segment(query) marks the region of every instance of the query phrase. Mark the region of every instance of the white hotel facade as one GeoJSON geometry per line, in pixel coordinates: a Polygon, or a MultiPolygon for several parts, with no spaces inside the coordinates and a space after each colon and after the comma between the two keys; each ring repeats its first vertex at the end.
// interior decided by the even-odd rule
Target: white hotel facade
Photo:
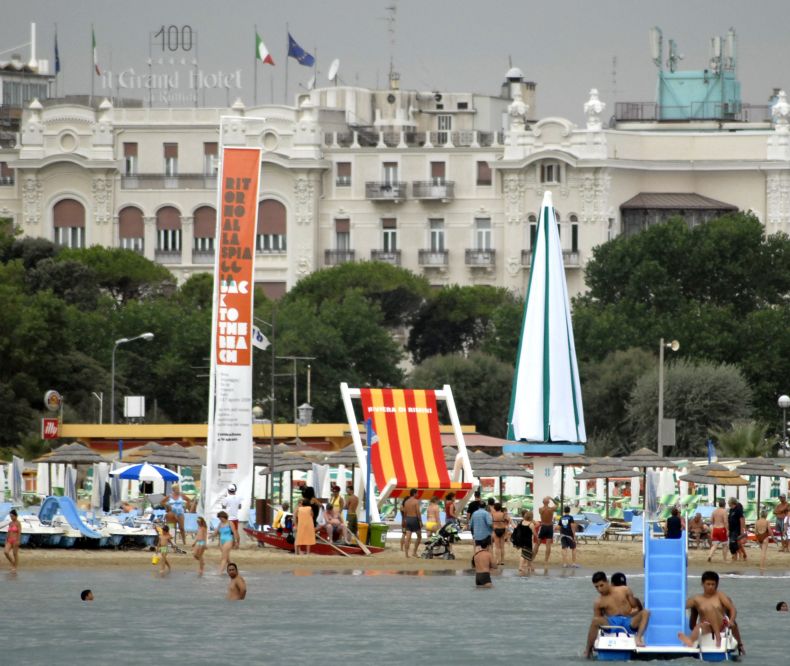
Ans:
{"type": "Polygon", "coordinates": [[[263,149],[255,282],[271,297],[278,297],[307,274],[345,261],[387,261],[426,276],[431,284],[494,284],[524,294],[529,272],[531,237],[544,190],[554,192],[570,294],[584,291],[583,270],[597,245],[681,212],[693,225],[729,209],[752,210],[772,234],[790,226],[790,107],[780,93],[774,105],[723,120],[659,121],[643,110],[618,106],[613,119],[593,90],[584,107],[586,122],[582,127],[560,117],[537,117],[534,86],[515,68],[508,72],[501,96],[332,87],[301,94],[295,107],[277,106],[214,108],[116,108],[106,99],[98,107],[35,101],[25,106],[17,136],[0,145],[0,218],[10,218],[23,235],[47,238],[64,245],[126,247],[168,267],[180,280],[213,268],[217,162],[222,116],[225,145],[259,146],[263,149]]]}

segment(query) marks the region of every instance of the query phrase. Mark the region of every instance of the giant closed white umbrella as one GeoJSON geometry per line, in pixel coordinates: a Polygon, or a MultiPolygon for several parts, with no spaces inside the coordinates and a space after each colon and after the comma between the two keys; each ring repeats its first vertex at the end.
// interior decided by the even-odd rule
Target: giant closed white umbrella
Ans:
{"type": "Polygon", "coordinates": [[[23,473],[24,459],[13,455],[12,459],[10,484],[11,482],[11,500],[21,505],[23,497],[23,473]]]}
{"type": "Polygon", "coordinates": [[[562,252],[551,192],[545,192],[533,252],[521,335],[518,352],[508,422],[508,441],[584,443],[586,439],[581,393],[562,252]]]}

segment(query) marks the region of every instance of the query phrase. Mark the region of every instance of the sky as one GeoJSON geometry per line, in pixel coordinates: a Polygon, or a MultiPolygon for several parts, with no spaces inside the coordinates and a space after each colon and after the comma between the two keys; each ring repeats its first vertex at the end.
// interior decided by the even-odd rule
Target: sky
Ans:
{"type": "MultiPolygon", "coordinates": [[[[255,25],[276,65],[258,65],[258,103],[284,103],[288,29],[302,48],[317,56],[317,85],[326,86],[330,62],[339,59],[339,82],[367,87],[385,86],[392,57],[404,90],[498,93],[510,62],[537,84],[537,116],[559,115],[581,123],[582,107],[592,86],[598,88],[609,113],[614,110],[614,101],[655,101],[656,70],[650,58],[648,32],[655,24],[663,29],[665,46],[672,37],[685,57],[680,69],[701,69],[707,66],[709,39],[734,27],[738,36],[738,71],[744,103],[766,104],[772,89],[790,84],[790,49],[784,0],[666,0],[657,3],[638,0],[443,0],[304,0],[276,1],[136,0],[132,3],[115,0],[0,0],[0,52],[30,41],[30,21],[37,22],[37,57],[53,59],[54,32],[57,28],[61,66],[58,93],[90,93],[92,73],[91,22],[95,29],[99,64],[106,77],[93,79],[96,95],[110,91],[106,71],[126,71],[124,95],[142,98],[148,94],[131,74],[146,75],[150,48],[154,74],[170,74],[170,84],[160,79],[164,90],[156,91],[155,105],[164,105],[161,95],[170,94],[175,106],[191,104],[195,69],[199,70],[200,102],[214,107],[239,98],[247,105],[254,104],[255,25]],[[162,50],[162,35],[152,38],[164,26],[172,41],[162,50]],[[190,50],[188,36],[190,28],[194,37],[190,50]]],[[[314,71],[288,59],[288,104],[307,85],[314,71]]],[[[28,61],[30,47],[15,49],[28,61]]],[[[0,53],[0,61],[10,59],[11,51],[0,53]]]]}

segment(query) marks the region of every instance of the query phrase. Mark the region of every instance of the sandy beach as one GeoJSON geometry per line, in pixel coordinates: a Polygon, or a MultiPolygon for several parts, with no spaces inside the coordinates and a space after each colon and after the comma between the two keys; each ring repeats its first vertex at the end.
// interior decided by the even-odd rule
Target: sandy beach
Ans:
{"type": "MultiPolygon", "coordinates": [[[[317,556],[297,556],[269,547],[261,547],[251,542],[243,542],[241,548],[232,552],[232,558],[242,570],[326,570],[357,569],[393,571],[469,569],[472,547],[466,544],[455,544],[457,560],[407,558],[399,551],[397,542],[389,542],[386,552],[368,557],[317,556]]],[[[99,550],[57,549],[25,549],[20,552],[20,569],[55,569],[96,568],[125,570],[130,569],[151,569],[151,552],[143,550],[118,551],[105,549],[99,550]]],[[[577,561],[583,571],[603,570],[610,573],[616,570],[635,573],[642,570],[642,544],[638,541],[603,541],[599,543],[582,544],[577,551],[577,561]]],[[[759,549],[749,547],[747,562],[722,562],[720,550],[709,565],[706,560],[707,550],[689,550],[689,570],[694,574],[709,568],[724,573],[759,575],[759,549]]],[[[766,572],[772,575],[790,575],[790,554],[777,552],[776,546],[772,546],[767,555],[766,572]]],[[[187,548],[187,555],[172,554],[168,556],[175,570],[196,569],[196,563],[191,555],[191,549],[187,548]]],[[[548,567],[549,573],[562,571],[560,547],[553,547],[548,567]]],[[[218,546],[211,546],[205,556],[207,569],[218,566],[220,558],[218,546]]],[[[518,567],[518,551],[508,545],[506,552],[506,568],[518,567]]],[[[544,573],[542,546],[535,564],[538,573],[544,573]]]]}

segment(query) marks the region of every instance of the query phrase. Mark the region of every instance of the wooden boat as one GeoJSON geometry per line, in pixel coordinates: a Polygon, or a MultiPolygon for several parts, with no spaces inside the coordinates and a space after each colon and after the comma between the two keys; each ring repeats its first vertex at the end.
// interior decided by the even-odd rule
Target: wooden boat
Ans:
{"type": "MultiPolygon", "coordinates": [[[[267,531],[257,530],[246,526],[244,530],[249,536],[264,544],[286,551],[293,552],[295,547],[293,543],[289,543],[284,535],[278,534],[275,530],[267,531]]],[[[311,554],[340,556],[339,550],[349,555],[365,555],[360,546],[335,544],[333,546],[326,543],[316,542],[316,544],[311,546],[311,554]]],[[[371,554],[379,553],[383,551],[382,547],[368,546],[367,547],[371,554]]]]}

